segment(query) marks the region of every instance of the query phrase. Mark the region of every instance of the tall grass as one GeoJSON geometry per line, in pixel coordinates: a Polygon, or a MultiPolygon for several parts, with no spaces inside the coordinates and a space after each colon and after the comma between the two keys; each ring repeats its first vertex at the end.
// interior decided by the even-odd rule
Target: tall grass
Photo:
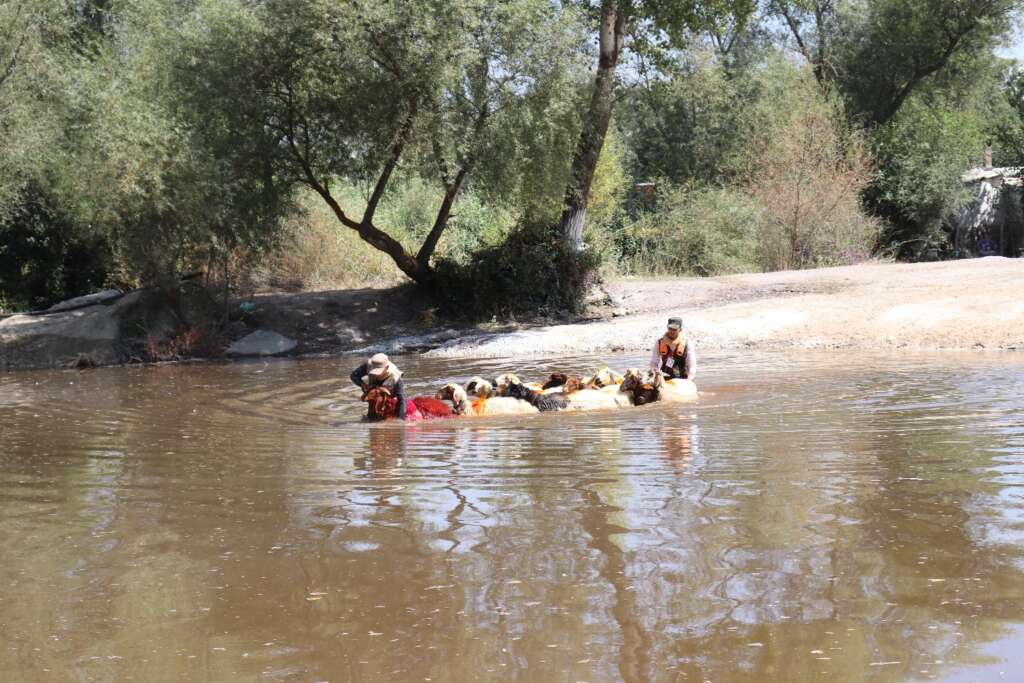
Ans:
{"type": "Polygon", "coordinates": [[[744,193],[733,190],[662,187],[655,210],[643,214],[634,222],[624,227],[615,242],[619,250],[618,268],[625,274],[668,276],[681,274],[707,276],[758,270],[757,237],[765,218],[761,208],[744,193]]]}
{"type": "MultiPolygon", "coordinates": [[[[388,255],[377,250],[362,240],[356,232],[342,225],[319,197],[309,193],[301,199],[301,211],[289,219],[280,248],[267,260],[260,273],[260,279],[272,287],[314,290],[394,285],[407,280],[388,255]]],[[[500,244],[512,230],[517,217],[507,208],[490,203],[473,191],[463,193],[456,203],[447,228],[435,252],[435,257],[465,264],[475,252],[500,244]]],[[[398,183],[378,209],[374,222],[402,244],[415,254],[433,224],[440,196],[438,188],[418,178],[411,178],[398,183]]],[[[366,202],[363,190],[353,183],[345,183],[336,189],[335,194],[343,208],[352,215],[361,215],[366,202]]]]}

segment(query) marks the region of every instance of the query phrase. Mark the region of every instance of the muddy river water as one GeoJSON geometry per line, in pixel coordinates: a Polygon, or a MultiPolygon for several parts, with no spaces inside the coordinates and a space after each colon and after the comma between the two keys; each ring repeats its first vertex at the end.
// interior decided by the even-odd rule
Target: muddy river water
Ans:
{"type": "MultiPolygon", "coordinates": [[[[0,681],[12,681],[972,681],[1024,680],[1024,358],[1012,355],[756,354],[705,356],[699,403],[586,414],[471,419],[410,425],[363,423],[344,358],[0,375],[0,681]]],[[[515,368],[525,377],[595,365],[593,359],[517,362],[431,361],[399,358],[417,393],[454,379],[515,368]]],[[[637,355],[607,359],[620,368],[643,363],[637,355]]]]}

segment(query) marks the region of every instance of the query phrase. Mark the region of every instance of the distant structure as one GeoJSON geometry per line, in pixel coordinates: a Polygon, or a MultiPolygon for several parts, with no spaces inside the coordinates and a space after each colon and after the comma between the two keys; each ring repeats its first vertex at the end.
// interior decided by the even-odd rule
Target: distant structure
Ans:
{"type": "Polygon", "coordinates": [[[648,209],[652,207],[655,201],[657,188],[656,183],[652,182],[639,182],[634,184],[634,189],[643,207],[648,209]]]}
{"type": "Polygon", "coordinates": [[[984,166],[972,169],[961,175],[961,180],[975,195],[973,201],[963,208],[954,219],[954,248],[957,255],[1000,256],[1024,256],[1024,206],[1021,201],[1024,193],[1024,167],[992,167],[992,148],[986,148],[984,166]]]}

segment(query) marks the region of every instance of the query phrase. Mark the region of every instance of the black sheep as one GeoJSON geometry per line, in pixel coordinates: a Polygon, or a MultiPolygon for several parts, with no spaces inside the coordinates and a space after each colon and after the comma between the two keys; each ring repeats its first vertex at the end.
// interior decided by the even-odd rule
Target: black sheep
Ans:
{"type": "Polygon", "coordinates": [[[507,389],[507,396],[524,400],[537,408],[539,412],[555,411],[562,410],[568,407],[567,401],[563,398],[555,394],[549,395],[545,395],[532,390],[528,387],[518,382],[509,382],[507,389]]]}

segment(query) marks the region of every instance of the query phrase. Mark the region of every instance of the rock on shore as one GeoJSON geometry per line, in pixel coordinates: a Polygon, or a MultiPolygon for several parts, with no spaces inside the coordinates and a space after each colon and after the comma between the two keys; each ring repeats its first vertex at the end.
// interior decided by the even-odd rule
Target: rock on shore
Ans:
{"type": "Polygon", "coordinates": [[[152,290],[138,290],[123,296],[111,296],[109,292],[65,302],[41,314],[19,314],[0,320],[0,369],[23,369],[72,366],[76,364],[102,365],[120,362],[127,358],[126,338],[157,330],[166,330],[176,325],[173,316],[159,296],[152,290]]]}

